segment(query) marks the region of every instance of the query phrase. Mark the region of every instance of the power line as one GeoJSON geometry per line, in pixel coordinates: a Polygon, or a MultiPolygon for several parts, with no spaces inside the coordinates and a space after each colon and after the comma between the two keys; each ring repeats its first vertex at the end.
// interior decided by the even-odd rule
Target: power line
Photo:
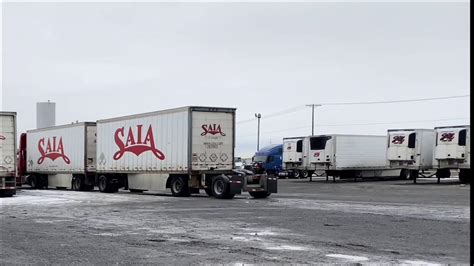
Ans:
{"type": "MultiPolygon", "coordinates": [[[[460,95],[440,97],[423,98],[413,99],[382,101],[358,102],[332,102],[316,104],[314,105],[325,105],[329,106],[340,105],[347,105],[380,104],[391,103],[414,102],[429,101],[438,100],[451,99],[471,97],[468,93],[467,95],[460,95]]],[[[299,105],[291,108],[286,109],[266,115],[261,119],[273,118],[282,115],[293,113],[304,109],[306,105],[299,105]]],[[[245,120],[238,121],[235,123],[240,124],[248,123],[254,121],[255,119],[249,119],[245,120]]]]}
{"type": "MultiPolygon", "coordinates": [[[[449,118],[445,119],[423,120],[401,121],[384,122],[364,123],[342,124],[322,124],[318,126],[322,126],[331,127],[346,126],[353,126],[374,125],[383,125],[396,124],[413,123],[428,122],[432,122],[451,121],[458,120],[471,119],[468,117],[465,117],[461,118],[449,118]]],[[[293,131],[299,129],[303,129],[312,127],[310,126],[302,126],[300,127],[295,127],[288,129],[275,130],[262,132],[260,133],[265,133],[265,134],[282,132],[289,131],[293,131]]],[[[254,134],[250,134],[248,135],[240,136],[238,137],[243,137],[254,136],[254,134]]]]}
{"type": "Polygon", "coordinates": [[[450,99],[461,98],[470,97],[470,95],[459,95],[455,96],[438,97],[426,98],[411,99],[399,100],[381,101],[361,102],[338,102],[320,103],[320,105],[358,105],[379,104],[393,103],[412,102],[428,101],[439,100],[450,99]]]}
{"type": "MultiPolygon", "coordinates": [[[[297,106],[280,111],[268,114],[269,115],[262,116],[261,120],[262,119],[266,119],[282,115],[293,113],[301,110],[305,108],[304,104],[299,106],[297,106]]],[[[255,119],[250,119],[246,120],[243,120],[235,122],[238,124],[242,124],[250,122],[255,121],[255,119]]]]}

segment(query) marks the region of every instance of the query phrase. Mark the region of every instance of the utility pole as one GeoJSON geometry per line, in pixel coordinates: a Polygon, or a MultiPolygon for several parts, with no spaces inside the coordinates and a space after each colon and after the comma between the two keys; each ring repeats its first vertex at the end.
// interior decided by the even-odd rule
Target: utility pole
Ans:
{"type": "Polygon", "coordinates": [[[259,151],[259,147],[260,131],[260,122],[261,114],[259,113],[255,113],[255,116],[258,120],[258,124],[257,139],[257,151],[259,151]]]}
{"type": "Polygon", "coordinates": [[[323,105],[320,104],[309,104],[305,106],[312,107],[312,135],[314,135],[314,119],[315,111],[315,107],[319,107],[323,105]]]}

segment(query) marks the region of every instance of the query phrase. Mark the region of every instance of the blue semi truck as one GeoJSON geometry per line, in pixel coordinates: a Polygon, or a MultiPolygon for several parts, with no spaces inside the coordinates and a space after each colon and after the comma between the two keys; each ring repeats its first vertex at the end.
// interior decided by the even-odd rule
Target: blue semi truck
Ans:
{"type": "Polygon", "coordinates": [[[277,175],[282,172],[282,154],[283,144],[277,144],[275,145],[270,145],[263,148],[256,152],[253,158],[253,168],[256,173],[261,173],[265,172],[268,174],[272,174],[277,175]]]}

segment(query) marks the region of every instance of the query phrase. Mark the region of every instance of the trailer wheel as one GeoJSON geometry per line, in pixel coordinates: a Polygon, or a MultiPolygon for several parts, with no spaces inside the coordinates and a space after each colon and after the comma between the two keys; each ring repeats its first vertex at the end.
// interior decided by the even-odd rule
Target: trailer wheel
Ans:
{"type": "Polygon", "coordinates": [[[409,173],[410,172],[406,169],[402,169],[400,173],[400,179],[402,180],[406,180],[410,178],[409,173]]]}
{"type": "Polygon", "coordinates": [[[302,177],[304,178],[308,178],[309,174],[307,170],[303,170],[301,174],[302,177]]]}
{"type": "Polygon", "coordinates": [[[294,178],[295,178],[299,179],[301,175],[301,174],[299,170],[295,170],[293,173],[294,178]]]}
{"type": "Polygon", "coordinates": [[[0,197],[11,197],[16,194],[16,190],[14,189],[10,190],[0,190],[0,197]]]}
{"type": "Polygon", "coordinates": [[[189,190],[188,185],[187,178],[183,178],[182,176],[176,176],[174,177],[173,177],[170,183],[172,195],[175,196],[189,196],[189,190]]]}
{"type": "Polygon", "coordinates": [[[450,169],[438,169],[436,172],[436,177],[441,178],[448,178],[451,176],[451,172],[450,169]]]}
{"type": "Polygon", "coordinates": [[[31,188],[36,189],[40,189],[44,186],[42,181],[44,180],[40,177],[35,175],[31,175],[29,179],[29,183],[31,187],[31,188]]]}
{"type": "Polygon", "coordinates": [[[413,180],[419,177],[419,171],[417,170],[409,170],[409,179],[412,180],[413,180]]]}
{"type": "Polygon", "coordinates": [[[470,174],[468,169],[461,169],[459,173],[459,181],[463,184],[469,184],[470,182],[470,174]]]}
{"type": "Polygon", "coordinates": [[[213,179],[211,188],[213,196],[216,198],[221,199],[231,199],[236,195],[234,194],[230,194],[230,185],[228,181],[229,180],[227,180],[221,176],[217,176],[213,179]]]}
{"type": "Polygon", "coordinates": [[[102,174],[99,178],[98,183],[99,191],[105,193],[110,193],[115,192],[118,190],[111,184],[110,184],[108,179],[107,176],[103,175],[102,174]]]}
{"type": "Polygon", "coordinates": [[[271,195],[271,193],[264,191],[260,191],[256,192],[249,192],[249,193],[253,198],[258,199],[262,198],[266,198],[271,195]]]}
{"type": "Polygon", "coordinates": [[[80,176],[73,176],[72,183],[72,189],[75,191],[81,191],[85,190],[84,179],[80,176]]]}

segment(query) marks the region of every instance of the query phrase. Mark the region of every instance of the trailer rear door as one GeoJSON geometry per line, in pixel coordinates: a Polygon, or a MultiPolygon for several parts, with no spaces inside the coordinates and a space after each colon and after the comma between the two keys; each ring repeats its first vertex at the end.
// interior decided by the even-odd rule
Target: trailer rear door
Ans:
{"type": "Polygon", "coordinates": [[[234,127],[235,123],[234,118],[235,112],[232,108],[230,112],[210,111],[192,111],[192,159],[192,171],[215,170],[230,170],[233,168],[234,152],[234,127]]]}
{"type": "Polygon", "coordinates": [[[14,175],[15,171],[16,156],[15,125],[15,117],[14,113],[1,113],[0,116],[0,176],[7,176],[14,175]]]}

